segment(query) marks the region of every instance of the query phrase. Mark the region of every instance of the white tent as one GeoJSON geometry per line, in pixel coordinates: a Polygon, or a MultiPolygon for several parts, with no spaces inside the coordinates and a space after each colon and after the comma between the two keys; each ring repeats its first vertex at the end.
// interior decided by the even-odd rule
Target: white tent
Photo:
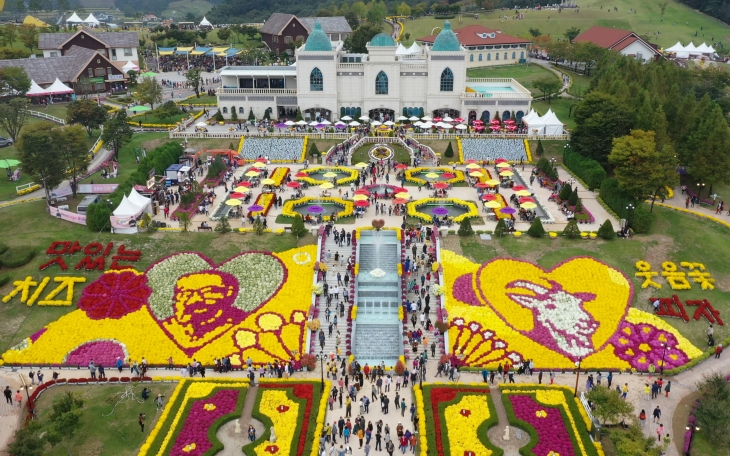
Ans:
{"type": "Polygon", "coordinates": [[[666,49],[665,48],[665,52],[679,52],[684,51],[684,48],[679,41],[675,44],[675,45],[666,49]]]}
{"type": "Polygon", "coordinates": [[[711,48],[707,46],[707,44],[703,42],[701,45],[696,48],[696,51],[699,53],[704,54],[708,54],[712,53],[712,52],[711,48]]]}
{"type": "Polygon", "coordinates": [[[212,27],[212,23],[211,23],[204,17],[202,21],[200,22],[199,27],[212,27]]]}
{"type": "Polygon", "coordinates": [[[564,127],[562,122],[558,119],[554,112],[550,108],[545,115],[540,118],[540,121],[543,125],[543,132],[537,132],[546,135],[559,135],[563,134],[564,127]]]}
{"type": "Polygon", "coordinates": [[[535,109],[531,109],[529,113],[521,118],[521,122],[526,125],[532,125],[535,121],[539,120],[539,115],[533,110],[535,109]]]}
{"type": "Polygon", "coordinates": [[[411,54],[417,54],[421,52],[421,49],[415,41],[414,42],[408,49],[410,55],[411,54]]]}
{"type": "Polygon", "coordinates": [[[128,73],[130,71],[137,71],[139,70],[139,66],[135,64],[130,60],[123,66],[122,70],[124,73],[128,73]]]}
{"type": "Polygon", "coordinates": [[[712,54],[716,53],[716,50],[710,45],[711,46],[707,46],[708,50],[708,52],[712,54]]]}
{"type": "Polygon", "coordinates": [[[135,205],[142,208],[142,210],[146,212],[151,213],[151,202],[150,198],[145,197],[140,194],[133,188],[130,193],[128,200],[135,205]]]}
{"type": "Polygon", "coordinates": [[[114,210],[111,218],[112,230],[114,233],[125,234],[133,234],[138,232],[136,224],[136,220],[143,212],[152,213],[151,200],[139,194],[136,190],[132,189],[129,196],[124,196],[119,206],[114,210]]]}
{"type": "Polygon", "coordinates": [[[400,42],[396,50],[396,55],[406,55],[409,53],[407,48],[405,48],[400,42]]]}
{"type": "Polygon", "coordinates": [[[90,13],[88,17],[83,22],[84,24],[91,25],[99,25],[100,23],[94,16],[94,15],[90,13]]]}
{"type": "Polygon", "coordinates": [[[421,48],[414,42],[409,48],[405,48],[402,44],[399,44],[397,49],[396,51],[396,55],[415,55],[420,53],[421,52],[421,48]]]}
{"type": "Polygon", "coordinates": [[[72,93],[75,91],[63,83],[57,77],[52,85],[45,90],[49,95],[62,94],[67,94],[72,93]]]}
{"type": "Polygon", "coordinates": [[[71,17],[70,17],[65,21],[68,23],[81,23],[83,22],[79,16],[74,12],[71,17]]]}
{"type": "Polygon", "coordinates": [[[31,79],[31,84],[30,89],[26,92],[26,96],[38,96],[49,95],[49,94],[46,90],[42,88],[36,83],[32,80],[31,79]]]}
{"type": "Polygon", "coordinates": [[[113,216],[130,216],[134,215],[140,211],[140,207],[131,202],[125,195],[119,205],[113,212],[113,216]]]}

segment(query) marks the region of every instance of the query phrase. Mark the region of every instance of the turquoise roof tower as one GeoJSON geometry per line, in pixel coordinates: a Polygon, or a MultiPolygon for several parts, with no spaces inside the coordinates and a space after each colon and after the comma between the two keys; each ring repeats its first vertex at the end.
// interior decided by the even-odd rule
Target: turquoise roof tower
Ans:
{"type": "Polygon", "coordinates": [[[383,33],[379,33],[372,38],[369,45],[373,47],[395,47],[396,45],[395,41],[390,35],[383,33]]]}
{"type": "Polygon", "coordinates": [[[444,24],[443,28],[434,41],[432,48],[433,51],[460,51],[461,49],[459,41],[456,35],[452,30],[448,19],[444,24]]]}
{"type": "Polygon", "coordinates": [[[317,21],[315,24],[314,29],[308,37],[304,49],[306,51],[332,51],[332,45],[329,37],[322,29],[320,22],[317,21]]]}

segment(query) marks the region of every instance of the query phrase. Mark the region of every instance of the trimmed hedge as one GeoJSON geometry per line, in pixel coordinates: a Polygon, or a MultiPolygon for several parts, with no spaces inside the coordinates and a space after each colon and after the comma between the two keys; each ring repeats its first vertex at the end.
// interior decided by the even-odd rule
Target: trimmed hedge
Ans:
{"type": "Polygon", "coordinates": [[[9,268],[17,268],[28,264],[35,256],[36,252],[34,248],[27,246],[19,246],[17,247],[12,247],[6,250],[0,257],[0,261],[3,266],[9,268]]]}
{"type": "Polygon", "coordinates": [[[603,181],[600,187],[600,198],[605,204],[621,218],[629,220],[629,214],[626,208],[631,203],[635,208],[632,213],[630,219],[631,228],[638,234],[645,234],[649,232],[652,226],[654,219],[654,214],[649,211],[643,202],[637,201],[630,195],[620,189],[618,182],[615,178],[608,178],[603,181]]]}
{"type": "Polygon", "coordinates": [[[10,276],[7,274],[3,274],[5,275],[0,276],[0,287],[4,286],[6,284],[10,281],[10,276]]]}
{"type": "Polygon", "coordinates": [[[6,244],[2,243],[0,243],[0,255],[4,254],[8,249],[9,248],[6,244]]]}
{"type": "Polygon", "coordinates": [[[564,155],[564,165],[569,168],[585,182],[590,190],[595,189],[600,187],[602,182],[607,178],[606,172],[599,162],[590,158],[585,157],[571,150],[567,150],[564,155]]]}

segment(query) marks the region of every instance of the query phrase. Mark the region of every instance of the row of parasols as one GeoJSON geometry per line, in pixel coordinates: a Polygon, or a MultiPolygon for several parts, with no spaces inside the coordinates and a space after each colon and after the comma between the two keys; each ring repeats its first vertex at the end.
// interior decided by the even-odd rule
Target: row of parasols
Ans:
{"type": "MultiPolygon", "coordinates": [[[[395,120],[415,122],[412,124],[421,128],[430,128],[434,127],[448,129],[452,128],[461,129],[469,128],[463,124],[467,121],[462,118],[453,119],[449,117],[437,117],[433,118],[426,116],[420,118],[415,116],[410,117],[400,116],[395,120]],[[453,126],[451,123],[457,123],[453,126]]],[[[362,116],[358,118],[363,122],[361,123],[349,116],[345,116],[335,123],[333,127],[343,129],[349,126],[354,127],[362,125],[364,123],[368,123],[372,126],[385,126],[389,127],[397,124],[390,120],[383,122],[372,120],[367,116],[362,116]]],[[[310,126],[316,128],[326,128],[334,124],[327,120],[307,122],[303,120],[297,121],[289,121],[274,125],[278,128],[283,128],[297,126],[310,126]]],[[[475,124],[482,121],[475,121],[475,124]]]]}
{"type": "MultiPolygon", "coordinates": [[[[497,131],[503,128],[509,131],[513,131],[518,129],[515,120],[509,119],[504,121],[504,126],[502,126],[500,120],[494,119],[489,123],[489,128],[493,131],[497,131]]],[[[471,123],[475,131],[481,131],[487,128],[482,120],[475,120],[471,123]]]]}

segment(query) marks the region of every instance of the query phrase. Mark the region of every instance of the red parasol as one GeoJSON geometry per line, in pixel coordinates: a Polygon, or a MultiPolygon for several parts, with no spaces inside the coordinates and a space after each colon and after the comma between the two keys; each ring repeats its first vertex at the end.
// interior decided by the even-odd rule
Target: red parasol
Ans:
{"type": "Polygon", "coordinates": [[[297,188],[301,186],[302,185],[298,182],[291,181],[293,182],[287,182],[286,186],[292,188],[297,188]]]}
{"type": "Polygon", "coordinates": [[[362,189],[355,191],[354,194],[359,195],[357,194],[364,195],[370,195],[370,193],[369,191],[364,189],[362,189]]]}
{"type": "Polygon", "coordinates": [[[441,174],[441,177],[449,179],[451,179],[455,177],[455,174],[448,172],[446,172],[441,174]]]}
{"type": "Polygon", "coordinates": [[[475,125],[482,125],[483,123],[483,121],[477,119],[471,122],[475,125]]]}
{"type": "Polygon", "coordinates": [[[482,195],[481,199],[485,201],[497,200],[496,199],[496,195],[494,194],[490,194],[486,193],[482,195]]]}
{"type": "Polygon", "coordinates": [[[370,205],[371,204],[367,201],[361,200],[363,201],[357,201],[353,204],[358,207],[366,207],[370,205]]]}
{"type": "Polygon", "coordinates": [[[478,161],[474,159],[469,159],[464,163],[469,164],[473,164],[478,163],[478,161]]]}
{"type": "Polygon", "coordinates": [[[458,123],[462,123],[466,120],[465,119],[458,117],[457,118],[453,120],[458,123]]]}
{"type": "Polygon", "coordinates": [[[522,186],[513,186],[511,189],[516,192],[518,191],[525,190],[526,190],[526,187],[522,186]]]}
{"type": "Polygon", "coordinates": [[[533,198],[529,197],[522,197],[517,200],[521,203],[529,202],[533,202],[534,204],[535,200],[533,198]]]}
{"type": "Polygon", "coordinates": [[[393,193],[397,194],[398,193],[408,193],[409,191],[409,190],[405,188],[399,187],[400,188],[395,188],[393,189],[393,193]]]}
{"type": "Polygon", "coordinates": [[[395,169],[400,169],[398,170],[407,169],[408,167],[408,165],[403,164],[399,164],[395,166],[395,169]]]}
{"type": "Polygon", "coordinates": [[[514,124],[515,122],[514,120],[510,119],[504,121],[505,124],[514,124]]]}
{"type": "Polygon", "coordinates": [[[309,177],[308,173],[300,172],[299,172],[295,174],[296,179],[297,178],[302,178],[309,177]]]}
{"type": "Polygon", "coordinates": [[[230,194],[230,198],[237,199],[246,197],[246,194],[237,192],[230,194]]]}
{"type": "Polygon", "coordinates": [[[509,161],[503,158],[499,158],[495,160],[495,164],[504,163],[508,162],[509,161]]]}
{"type": "Polygon", "coordinates": [[[393,202],[395,204],[405,204],[409,202],[409,200],[404,198],[396,198],[398,199],[394,199],[393,202]]]}
{"type": "Polygon", "coordinates": [[[242,181],[238,183],[237,186],[250,187],[252,186],[252,183],[249,181],[242,181]]]}
{"type": "Polygon", "coordinates": [[[435,189],[445,189],[449,187],[450,186],[446,183],[442,182],[438,182],[433,185],[435,189]]]}
{"type": "Polygon", "coordinates": [[[264,158],[257,158],[255,161],[256,162],[265,163],[268,161],[264,158]]]}
{"type": "Polygon", "coordinates": [[[500,121],[496,119],[493,119],[490,123],[494,125],[496,125],[500,124],[500,121]]]}
{"type": "Polygon", "coordinates": [[[475,185],[476,188],[489,188],[492,186],[484,182],[480,182],[475,185]]]}

